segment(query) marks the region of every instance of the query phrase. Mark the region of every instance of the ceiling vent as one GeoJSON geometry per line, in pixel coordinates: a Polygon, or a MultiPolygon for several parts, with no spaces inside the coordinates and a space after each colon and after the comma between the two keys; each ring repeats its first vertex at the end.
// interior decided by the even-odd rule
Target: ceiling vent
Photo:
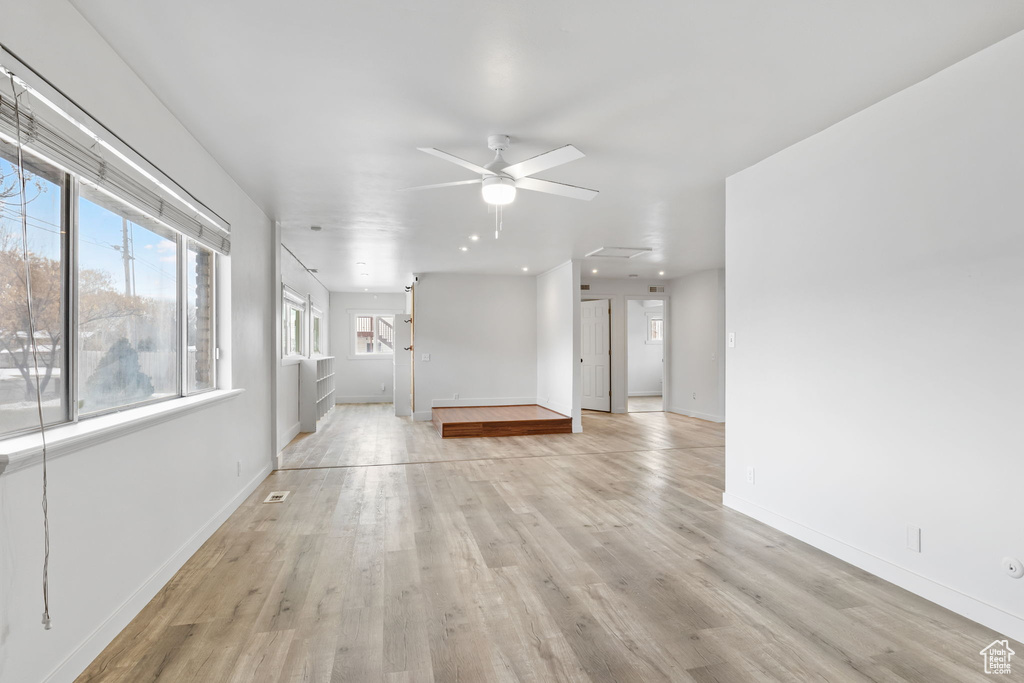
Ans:
{"type": "Polygon", "coordinates": [[[652,293],[663,293],[665,290],[664,286],[649,286],[649,292],[652,293]]]}
{"type": "Polygon", "coordinates": [[[602,247],[585,255],[588,258],[603,258],[630,259],[643,254],[652,252],[653,248],[625,247],[602,247]]]}
{"type": "Polygon", "coordinates": [[[589,291],[591,287],[589,284],[581,284],[580,289],[584,291],[589,291]]]}
{"type": "Polygon", "coordinates": [[[276,491],[270,493],[263,503],[281,503],[286,499],[290,492],[288,491],[276,491]]]}

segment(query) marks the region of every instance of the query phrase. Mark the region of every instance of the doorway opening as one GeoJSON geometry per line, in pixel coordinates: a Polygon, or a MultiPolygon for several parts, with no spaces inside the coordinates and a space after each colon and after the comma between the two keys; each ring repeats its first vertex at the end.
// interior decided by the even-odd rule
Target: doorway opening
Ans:
{"type": "Polygon", "coordinates": [[[664,412],[664,346],[666,330],[663,300],[631,300],[626,300],[627,316],[626,324],[627,358],[627,412],[664,412]]]}

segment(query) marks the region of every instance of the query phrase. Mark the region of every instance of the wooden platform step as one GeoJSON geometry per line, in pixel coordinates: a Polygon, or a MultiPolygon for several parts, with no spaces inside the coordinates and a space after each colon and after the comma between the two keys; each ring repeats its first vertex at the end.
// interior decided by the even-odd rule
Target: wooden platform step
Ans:
{"type": "Polygon", "coordinates": [[[504,436],[558,434],[567,434],[572,432],[572,422],[571,418],[537,405],[517,405],[507,406],[432,408],[432,421],[441,438],[493,437],[504,436]]]}

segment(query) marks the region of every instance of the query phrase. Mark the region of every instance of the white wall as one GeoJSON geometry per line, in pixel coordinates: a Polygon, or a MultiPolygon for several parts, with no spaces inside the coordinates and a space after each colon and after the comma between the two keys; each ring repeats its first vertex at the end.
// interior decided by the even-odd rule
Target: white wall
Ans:
{"type": "Polygon", "coordinates": [[[669,376],[673,397],[666,409],[673,412],[716,422],[725,422],[725,273],[721,268],[695,273],[672,281],[668,289],[671,293],[671,318],[669,334],[673,360],[669,376]]]}
{"type": "Polygon", "coordinates": [[[14,682],[71,681],[127,623],[269,471],[275,453],[271,439],[271,374],[274,358],[272,224],[65,0],[39,0],[29,3],[5,3],[2,42],[232,224],[231,263],[219,271],[234,294],[230,306],[219,305],[221,364],[230,366],[234,386],[246,389],[239,397],[52,461],[48,470],[51,534],[50,596],[53,631],[41,628],[42,518],[40,508],[40,469],[36,467],[0,475],[0,680],[14,682]]]}
{"type": "Polygon", "coordinates": [[[726,503],[1019,640],[1024,640],[1024,581],[1005,576],[999,565],[1004,555],[1023,559],[1021,416],[1024,411],[1024,225],[1024,80],[1024,33],[1020,33],[730,178],[727,185],[728,331],[736,333],[736,347],[729,350],[726,503]],[[922,528],[922,553],[905,549],[906,525],[922,528]],[[744,481],[747,467],[756,467],[755,485],[744,481]]]}
{"type": "Polygon", "coordinates": [[[579,317],[579,264],[570,261],[536,277],[537,340],[537,404],[574,418],[574,431],[581,431],[581,404],[575,400],[580,371],[577,356],[579,317]]]}
{"type": "MultiPolygon", "coordinates": [[[[594,277],[587,269],[590,264],[584,264],[582,268],[581,283],[591,285],[591,290],[579,292],[581,300],[596,299],[606,299],[610,301],[611,355],[611,386],[612,396],[611,413],[625,413],[627,409],[627,347],[626,302],[628,297],[665,300],[668,296],[667,282],[662,280],[620,279],[594,277]],[[666,286],[666,292],[662,294],[649,292],[649,286],[666,286]]],[[[672,359],[670,336],[668,349],[663,349],[666,369],[670,371],[672,359]]],[[[666,401],[671,395],[672,389],[671,385],[665,388],[666,401]]]]}
{"type": "Polygon", "coordinates": [[[627,387],[629,396],[658,396],[662,395],[663,369],[663,343],[649,343],[647,339],[649,320],[653,318],[664,317],[664,305],[660,302],[646,302],[639,300],[628,300],[627,306],[627,387]]]}
{"type": "MultiPolygon", "coordinates": [[[[312,300],[312,305],[322,311],[324,316],[322,332],[325,337],[322,341],[322,355],[331,355],[331,322],[329,293],[314,275],[308,272],[298,259],[286,248],[281,248],[280,253],[281,282],[299,295],[312,300]]],[[[299,364],[293,359],[279,359],[277,367],[277,449],[283,449],[299,432],[299,364]]],[[[312,351],[312,313],[307,305],[306,320],[306,344],[307,356],[312,351]]],[[[276,307],[280,317],[280,302],[276,307]]]]}
{"type": "Polygon", "coordinates": [[[415,419],[430,419],[431,407],[437,405],[490,405],[535,403],[537,396],[537,278],[529,276],[455,275],[430,273],[420,275],[415,294],[415,419]],[[430,361],[423,361],[423,354],[430,354],[430,361]]]}
{"type": "MultiPolygon", "coordinates": [[[[381,358],[353,357],[353,351],[350,313],[355,310],[386,313],[391,312],[401,316],[406,306],[406,295],[402,293],[348,293],[330,292],[332,350],[336,358],[335,369],[336,403],[388,403],[394,400],[394,359],[390,356],[381,358]]],[[[398,353],[408,353],[400,349],[398,353]]]]}

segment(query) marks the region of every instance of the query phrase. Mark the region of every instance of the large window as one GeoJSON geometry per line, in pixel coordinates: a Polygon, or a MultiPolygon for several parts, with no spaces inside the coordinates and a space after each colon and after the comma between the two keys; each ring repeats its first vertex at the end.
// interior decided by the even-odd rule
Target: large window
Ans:
{"type": "Polygon", "coordinates": [[[305,301],[302,297],[288,289],[284,290],[282,313],[283,311],[282,351],[284,356],[299,356],[304,355],[305,329],[305,301]]]}
{"type": "Polygon", "coordinates": [[[17,149],[0,140],[0,437],[39,428],[36,392],[41,398],[44,422],[53,425],[111,411],[215,388],[214,252],[82,180],[32,156],[23,153],[24,193],[19,175],[17,149]],[[31,291],[31,317],[27,291],[31,291]]]}
{"type": "Polygon", "coordinates": [[[367,312],[353,312],[351,315],[353,335],[353,347],[354,355],[358,357],[367,357],[389,355],[394,354],[394,315],[390,314],[367,312]]]}
{"type": "Polygon", "coordinates": [[[323,340],[323,314],[321,310],[314,307],[312,310],[312,350],[313,354],[322,354],[325,347],[323,340]]]}
{"type": "Polygon", "coordinates": [[[78,279],[79,287],[78,402],[81,413],[86,414],[177,395],[179,391],[178,286],[178,239],[172,231],[155,225],[144,227],[115,212],[116,204],[111,200],[101,207],[102,195],[83,186],[78,205],[78,279]]]}
{"type": "Polygon", "coordinates": [[[67,182],[63,173],[45,164],[27,160],[24,166],[24,197],[18,171],[17,150],[0,141],[0,433],[23,431],[38,425],[37,389],[42,400],[44,422],[51,424],[65,421],[68,417],[66,330],[66,235],[64,203],[67,182]],[[28,297],[29,284],[32,296],[32,322],[29,316],[28,297]],[[23,203],[28,242],[23,241],[23,203]],[[28,257],[27,278],[25,257],[26,250],[28,257]]]}

